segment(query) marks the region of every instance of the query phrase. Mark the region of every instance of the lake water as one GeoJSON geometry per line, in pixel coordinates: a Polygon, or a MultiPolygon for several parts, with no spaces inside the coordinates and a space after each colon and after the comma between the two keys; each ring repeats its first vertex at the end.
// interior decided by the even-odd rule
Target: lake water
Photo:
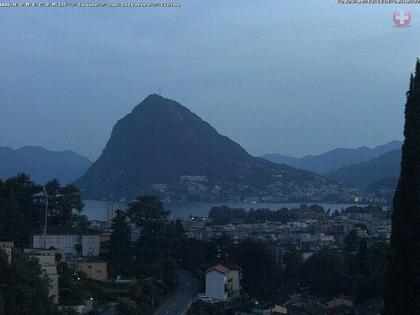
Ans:
{"type": "MultiPolygon", "coordinates": [[[[170,216],[176,218],[184,219],[189,217],[190,215],[199,216],[207,216],[209,211],[212,207],[226,205],[233,208],[255,209],[260,208],[266,208],[272,210],[277,210],[283,208],[297,208],[302,204],[298,203],[235,203],[221,202],[178,202],[174,203],[166,203],[165,207],[171,211],[170,216]]],[[[108,201],[89,200],[83,200],[85,206],[83,214],[87,215],[89,220],[107,220],[107,211],[108,201]]],[[[328,209],[341,211],[346,208],[355,205],[353,204],[335,204],[321,203],[324,209],[328,209]]],[[[128,204],[120,204],[121,208],[125,209],[128,204]]],[[[362,204],[357,206],[363,206],[362,204]]]]}

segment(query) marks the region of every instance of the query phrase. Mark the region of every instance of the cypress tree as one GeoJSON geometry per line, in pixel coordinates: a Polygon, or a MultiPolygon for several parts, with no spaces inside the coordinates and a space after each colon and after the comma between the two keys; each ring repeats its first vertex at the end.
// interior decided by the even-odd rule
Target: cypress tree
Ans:
{"type": "Polygon", "coordinates": [[[405,139],[402,149],[402,155],[400,179],[394,197],[392,223],[391,250],[387,270],[384,299],[384,315],[408,315],[420,314],[420,61],[417,60],[415,75],[411,75],[405,110],[405,124],[404,133],[405,139]]]}
{"type": "Polygon", "coordinates": [[[116,217],[112,221],[112,232],[109,247],[109,257],[111,273],[114,277],[119,276],[123,276],[130,277],[132,273],[133,265],[133,260],[131,242],[131,232],[130,228],[126,219],[126,214],[121,210],[116,210],[116,217]]]}
{"type": "Polygon", "coordinates": [[[365,276],[368,276],[369,272],[368,250],[367,240],[367,239],[364,238],[360,240],[358,253],[357,256],[357,274],[365,276]]]}

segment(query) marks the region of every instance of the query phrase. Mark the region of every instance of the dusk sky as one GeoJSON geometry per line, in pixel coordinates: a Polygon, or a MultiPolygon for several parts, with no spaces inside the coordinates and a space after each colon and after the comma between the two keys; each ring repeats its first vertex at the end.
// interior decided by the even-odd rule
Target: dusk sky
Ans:
{"type": "Polygon", "coordinates": [[[99,156],[109,137],[114,124],[147,96],[161,88],[163,96],[180,102],[212,125],[222,134],[229,136],[254,155],[277,152],[295,156],[321,153],[337,147],[375,146],[402,137],[404,101],[410,74],[420,53],[420,5],[340,5],[334,0],[211,1],[181,0],[181,8],[68,8],[56,9],[0,8],[0,145],[16,148],[27,145],[38,145],[51,150],[71,149],[94,160],[99,156]],[[397,8],[409,9],[412,15],[411,27],[394,28],[392,16],[397,8]]]}

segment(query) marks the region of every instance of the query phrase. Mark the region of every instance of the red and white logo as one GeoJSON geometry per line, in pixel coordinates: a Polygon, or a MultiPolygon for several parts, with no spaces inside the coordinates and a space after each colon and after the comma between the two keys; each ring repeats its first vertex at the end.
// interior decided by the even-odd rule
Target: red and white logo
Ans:
{"type": "Polygon", "coordinates": [[[396,27],[408,27],[411,21],[411,13],[407,10],[396,10],[393,14],[393,21],[396,27]]]}

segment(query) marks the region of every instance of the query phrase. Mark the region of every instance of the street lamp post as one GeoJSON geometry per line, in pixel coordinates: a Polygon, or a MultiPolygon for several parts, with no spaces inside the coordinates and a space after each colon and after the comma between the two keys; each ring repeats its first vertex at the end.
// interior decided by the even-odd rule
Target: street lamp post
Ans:
{"type": "Polygon", "coordinates": [[[44,225],[43,235],[44,241],[44,249],[46,249],[46,244],[47,230],[47,226],[48,208],[48,201],[49,197],[47,192],[45,188],[45,186],[43,186],[43,189],[45,197],[45,208],[44,225]]]}

